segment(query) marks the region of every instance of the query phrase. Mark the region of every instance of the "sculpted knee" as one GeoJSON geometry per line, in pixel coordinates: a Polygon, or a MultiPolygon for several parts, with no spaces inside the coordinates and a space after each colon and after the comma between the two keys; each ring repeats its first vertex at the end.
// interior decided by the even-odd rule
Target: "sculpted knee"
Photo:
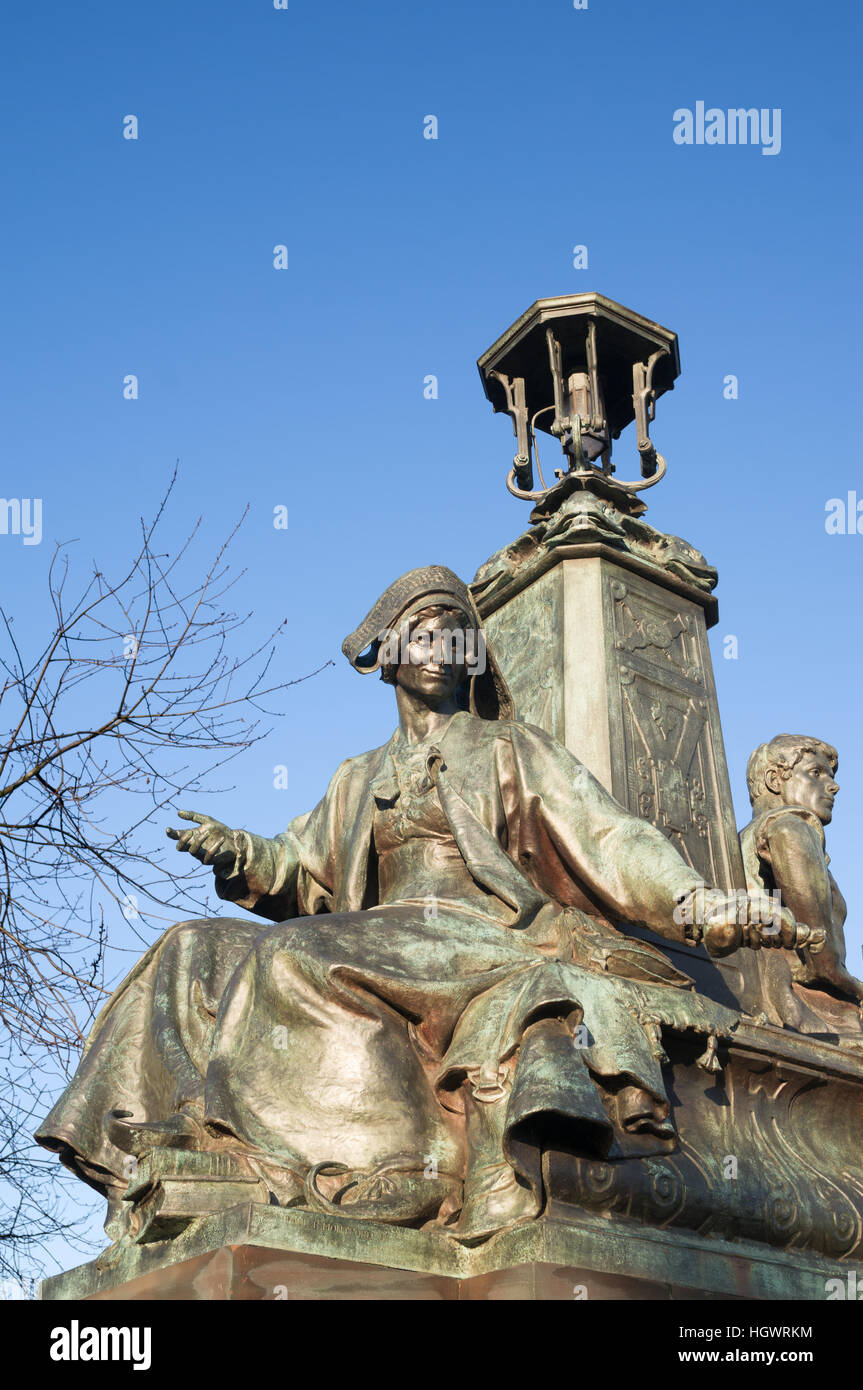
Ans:
{"type": "Polygon", "coordinates": [[[324,955],[326,933],[312,918],[300,925],[293,926],[287,931],[280,925],[266,931],[256,940],[253,950],[257,968],[265,971],[274,979],[297,971],[307,977],[318,978],[324,955]]]}
{"type": "Polygon", "coordinates": [[[251,947],[258,932],[257,925],[236,919],[216,919],[200,918],[175,924],[167,930],[161,940],[162,951],[173,955],[184,956],[193,952],[198,957],[203,950],[206,956],[212,955],[215,947],[225,948],[235,941],[238,948],[245,950],[251,947]]]}
{"type": "Polygon", "coordinates": [[[179,944],[188,945],[204,932],[213,930],[214,924],[211,919],[193,919],[175,924],[164,933],[162,939],[162,945],[175,945],[179,944]]]}

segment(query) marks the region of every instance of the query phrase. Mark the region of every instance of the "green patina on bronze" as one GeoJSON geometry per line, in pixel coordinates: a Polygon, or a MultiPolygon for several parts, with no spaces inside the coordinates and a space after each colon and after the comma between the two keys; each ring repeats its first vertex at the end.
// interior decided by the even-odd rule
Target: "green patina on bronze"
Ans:
{"type": "MultiPolygon", "coordinates": [[[[146,953],[97,1018],[76,1075],[37,1137],[108,1198],[111,1246],[93,1273],[52,1284],[48,1296],[90,1295],[171,1263],[202,1258],[219,1214],[246,1204],[282,1213],[285,1250],[355,1258],[360,1229],[367,1263],[397,1264],[391,1229],[406,1226],[411,1268],[458,1280],[560,1251],[568,1267],[616,1272],[621,1229],[650,1232],[634,1277],[648,1279],[670,1260],[678,1283],[720,1294],[738,1278],[715,1242],[745,1240],[755,1249],[811,1251],[752,1284],[749,1296],[811,1288],[834,1261],[863,1254],[863,1186],[856,1141],[863,1112],[863,1035],[833,916],[765,910],[766,877],[743,881],[704,627],[715,619],[714,572],[691,545],[648,527],[632,489],[589,461],[627,414],[620,400],[621,361],[603,378],[600,354],[643,339],[657,361],[633,366],[633,405],[645,478],[666,467],[647,437],[654,367],[673,352],[661,390],[677,375],[674,335],[594,296],[587,308],[610,315],[611,328],[585,336],[587,360],[565,359],[584,337],[582,296],[564,301],[571,323],[548,342],[560,437],[570,470],[535,500],[532,530],[490,560],[470,587],[441,565],[413,570],[393,583],[343,645],[351,664],[394,685],[399,727],[385,745],[342,763],[318,805],[271,839],[188,811],[176,845],[213,868],[219,896],[259,919],[227,917],[175,925],[146,953]],[[833,972],[833,1003],[803,1035],[771,980],[791,960],[817,985],[833,972]],[[596,1217],[608,1222],[608,1262],[597,1253],[596,1217]],[[575,755],[582,721],[594,770],[575,755]],[[512,1241],[525,1230],[547,1232],[546,1245],[512,1241]],[[473,662],[451,655],[467,633],[473,662]],[[489,1242],[502,1253],[483,1264],[475,1253],[489,1242]],[[492,640],[475,646],[484,617],[492,640]]],[[[505,397],[523,433],[525,400],[544,391],[537,327],[553,322],[552,301],[543,301],[524,338],[505,334],[505,397]],[[517,386],[522,351],[528,387],[517,386]]],[[[504,356],[485,364],[498,386],[504,356]]]]}

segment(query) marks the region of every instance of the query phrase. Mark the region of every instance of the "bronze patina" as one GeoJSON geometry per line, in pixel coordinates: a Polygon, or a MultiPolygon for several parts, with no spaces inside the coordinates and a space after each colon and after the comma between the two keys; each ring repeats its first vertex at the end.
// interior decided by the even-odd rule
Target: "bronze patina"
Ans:
{"type": "MultiPolygon", "coordinates": [[[[271,841],[189,812],[195,828],[170,832],[180,849],[215,867],[218,894],[278,923],[267,930],[233,919],[185,923],[168,931],[120,987],[94,1026],[79,1072],[38,1136],[122,1208],[130,1167],[158,1148],[232,1155],[258,1174],[273,1200],[363,1219],[416,1225],[435,1222],[459,1240],[474,1241],[540,1213],[544,1199],[541,1169],[543,1138],[553,1125],[572,1152],[596,1158],[670,1152],[677,1142],[661,1067],[663,1026],[707,1040],[736,1026],[732,1011],[706,1005],[658,948],[627,937],[616,923],[630,922],[682,943],[687,902],[703,884],[656,829],[625,812],[574,757],[539,730],[513,721],[506,687],[490,650],[482,671],[438,659],[434,637],[480,627],[469,589],[443,567],[427,567],[398,579],[344,646],[357,669],[376,670],[385,636],[407,625],[408,646],[382,674],[394,683],[400,725],[387,745],[342,764],[319,805],[271,841]]],[[[694,936],[720,955],[742,944],[794,946],[808,937],[785,912],[780,931],[718,892],[694,936]]]]}
{"type": "Polygon", "coordinates": [[[822,931],[826,945],[815,955],[805,948],[780,954],[767,967],[768,990],[786,1022],[809,1032],[831,1031],[832,1000],[863,1003],[863,983],[847,970],[844,930],[848,907],[829,867],[824,828],[832,821],[834,801],[839,789],[836,779],[838,755],[834,747],[820,739],[782,733],[756,748],[748,761],[747,780],[754,817],[741,832],[741,846],[748,887],[777,894],[796,916],[822,931]],[[794,991],[792,981],[805,989],[794,991]]]}

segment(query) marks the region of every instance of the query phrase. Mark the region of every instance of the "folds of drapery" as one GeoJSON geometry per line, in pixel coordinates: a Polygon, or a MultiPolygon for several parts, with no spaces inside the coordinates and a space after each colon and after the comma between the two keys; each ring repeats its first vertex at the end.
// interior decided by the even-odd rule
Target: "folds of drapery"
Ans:
{"type": "Polygon", "coordinates": [[[537,1021],[550,1026],[532,1032],[511,1081],[507,1141],[513,1160],[546,1115],[556,1115],[597,1152],[614,1138],[594,1082],[624,1077],[661,1100],[664,1090],[655,1039],[643,1024],[709,1031],[716,1023],[658,949],[628,939],[613,924],[628,920],[680,941],[673,908],[701,880],[655,828],[628,815],[573,756],[536,728],[460,714],[453,719],[433,751],[434,785],[467,869],[500,909],[498,921],[444,903],[433,926],[419,904],[380,904],[373,837],[376,792],[393,787],[391,744],[341,764],[319,806],[269,842],[252,836],[242,873],[216,883],[222,897],[286,921],[263,934],[260,923],[227,919],[172,927],[134,969],[97,1020],[75,1078],[36,1136],[102,1191],[122,1185],[124,1157],[104,1134],[104,1115],[114,1108],[157,1121],[192,1100],[244,1143],[292,1166],[329,1161],[366,1165],[404,1148],[435,1157],[444,1172],[459,1166],[458,1089],[462,1081],[498,1073],[537,1021]],[[590,1042],[573,1047],[571,1023],[582,1017],[590,1042]]]}

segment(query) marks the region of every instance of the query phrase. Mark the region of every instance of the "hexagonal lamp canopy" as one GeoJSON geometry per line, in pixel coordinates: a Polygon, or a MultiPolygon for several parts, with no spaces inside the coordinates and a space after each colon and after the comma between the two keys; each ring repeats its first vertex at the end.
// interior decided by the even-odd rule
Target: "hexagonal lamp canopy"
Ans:
{"type": "Polygon", "coordinates": [[[612,475],[611,442],[635,419],[643,482],[625,483],[615,480],[617,486],[636,491],[653,484],[665,473],[665,463],[648,436],[657,398],[672,388],[680,372],[677,334],[596,292],[537,300],[477,361],[486,395],[496,412],[505,412],[511,417],[518,444],[507,486],[514,495],[534,499],[545,494],[532,492],[536,428],[559,438],[568,466],[555,472],[558,479],[574,471],[586,479],[590,471],[612,475]]]}

